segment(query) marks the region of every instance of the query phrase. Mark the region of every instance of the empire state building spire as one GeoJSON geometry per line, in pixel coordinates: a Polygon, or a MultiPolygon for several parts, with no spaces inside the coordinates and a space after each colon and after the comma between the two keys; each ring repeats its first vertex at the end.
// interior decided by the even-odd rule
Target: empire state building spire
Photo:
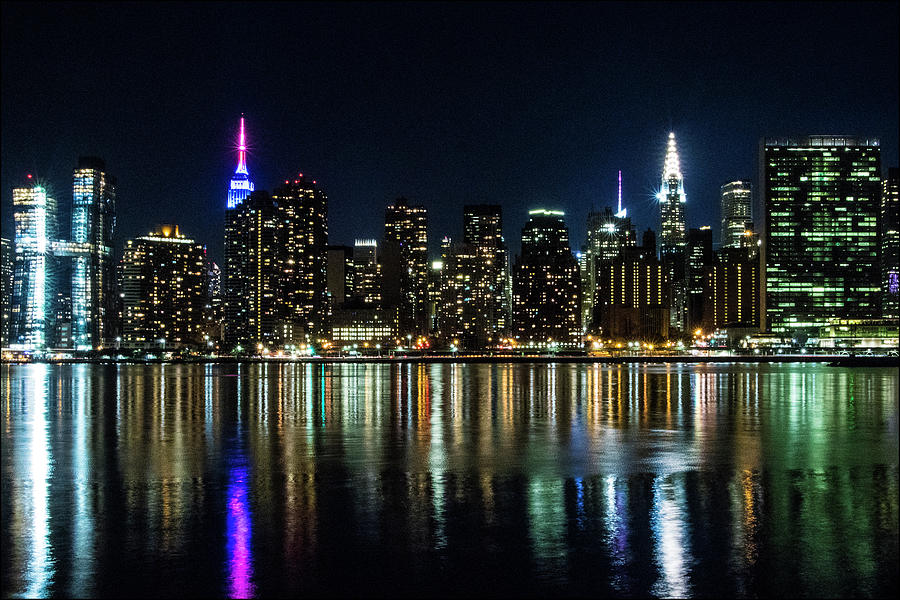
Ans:
{"type": "Polygon", "coordinates": [[[685,206],[686,198],[683,187],[683,181],[674,133],[669,134],[662,178],[661,190],[657,197],[660,204],[660,253],[661,257],[683,251],[685,246],[685,206]]]}
{"type": "Polygon", "coordinates": [[[242,114],[240,121],[240,131],[238,141],[238,165],[230,181],[229,186],[227,200],[227,209],[232,209],[240,205],[243,201],[254,189],[254,185],[249,176],[246,160],[246,143],[244,119],[242,114]]]}

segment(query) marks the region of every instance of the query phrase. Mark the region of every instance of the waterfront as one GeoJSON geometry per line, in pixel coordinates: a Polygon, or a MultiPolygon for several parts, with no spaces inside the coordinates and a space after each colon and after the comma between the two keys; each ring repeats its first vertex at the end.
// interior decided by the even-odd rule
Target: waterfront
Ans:
{"type": "Polygon", "coordinates": [[[2,596],[383,595],[451,594],[673,596],[891,596],[898,590],[898,369],[844,368],[814,364],[469,364],[435,363],[265,364],[2,365],[2,596]]]}

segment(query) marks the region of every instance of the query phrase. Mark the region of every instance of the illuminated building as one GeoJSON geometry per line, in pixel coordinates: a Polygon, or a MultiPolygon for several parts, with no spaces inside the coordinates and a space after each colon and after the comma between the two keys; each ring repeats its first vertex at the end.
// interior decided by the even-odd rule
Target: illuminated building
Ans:
{"type": "Polygon", "coordinates": [[[747,228],[747,223],[752,221],[752,200],[751,185],[749,180],[743,179],[728,182],[721,186],[720,190],[721,206],[721,247],[740,247],[743,236],[747,228]]]}
{"type": "Polygon", "coordinates": [[[702,321],[692,325],[707,331],[729,328],[745,328],[758,329],[760,323],[759,288],[760,282],[758,257],[749,254],[742,248],[729,247],[720,249],[714,263],[705,269],[705,278],[702,295],[704,304],[702,321]]]}
{"type": "Polygon", "coordinates": [[[667,148],[662,178],[662,187],[657,197],[660,205],[660,258],[664,260],[667,255],[683,252],[685,245],[685,209],[686,197],[674,133],[669,133],[667,148]]]}
{"type": "Polygon", "coordinates": [[[208,263],[204,246],[180,234],[177,226],[163,225],[149,235],[127,241],[121,261],[120,272],[123,300],[122,347],[129,348],[173,350],[182,347],[203,347],[205,326],[205,312],[208,299],[208,263]]]}
{"type": "Polygon", "coordinates": [[[456,242],[445,236],[442,241],[440,267],[434,270],[440,278],[440,284],[435,286],[437,294],[437,335],[447,345],[451,344],[461,349],[476,349],[484,347],[487,342],[487,331],[478,317],[484,316],[475,303],[475,291],[479,259],[476,248],[468,244],[456,242]]]}
{"type": "Polygon", "coordinates": [[[666,270],[663,264],[656,256],[656,240],[652,231],[648,230],[643,237],[643,246],[623,249],[613,260],[600,262],[598,274],[598,286],[596,292],[596,312],[600,328],[599,334],[605,339],[622,342],[641,340],[646,341],[661,341],[667,339],[669,334],[669,289],[666,270]]]}
{"type": "Polygon", "coordinates": [[[687,293],[687,330],[692,331],[703,324],[704,296],[704,286],[707,268],[713,265],[712,236],[712,230],[708,225],[698,229],[692,228],[688,231],[686,247],[685,282],[687,293]]]}
{"type": "Polygon", "coordinates": [[[598,273],[601,263],[613,260],[623,248],[636,247],[636,233],[631,221],[622,205],[622,186],[621,171],[618,173],[618,205],[615,214],[608,206],[601,212],[592,211],[588,213],[587,228],[587,245],[585,249],[582,282],[582,321],[585,329],[591,329],[595,320],[594,303],[598,281],[598,273]]]}
{"type": "Polygon", "coordinates": [[[243,115],[240,121],[240,130],[237,143],[238,161],[236,169],[230,180],[226,195],[225,226],[225,275],[223,300],[225,320],[225,344],[230,349],[242,343],[247,344],[250,339],[246,298],[249,284],[247,227],[249,222],[246,211],[240,210],[244,202],[254,190],[254,185],[249,176],[246,158],[246,141],[243,115]]]}
{"type": "Polygon", "coordinates": [[[877,317],[879,292],[878,235],[879,200],[881,192],[881,154],[878,140],[837,136],[818,136],[789,139],[764,139],[760,149],[760,189],[763,193],[765,213],[762,250],[764,302],[762,310],[763,328],[775,333],[800,332],[814,334],[831,319],[869,319],[877,317]]]}
{"type": "Polygon", "coordinates": [[[13,203],[15,227],[15,260],[9,345],[10,349],[27,351],[44,350],[54,344],[55,311],[52,305],[56,295],[56,262],[52,252],[51,241],[56,235],[56,201],[48,195],[46,188],[36,182],[29,174],[27,185],[13,189],[13,203]]]}
{"type": "Polygon", "coordinates": [[[518,344],[529,347],[579,347],[581,343],[581,285],[578,265],[569,246],[568,232],[563,220],[564,212],[539,209],[529,211],[529,219],[522,231],[521,255],[517,259],[513,271],[513,303],[512,332],[518,344]]]}
{"type": "Polygon", "coordinates": [[[686,240],[685,208],[686,198],[674,133],[669,133],[663,170],[661,189],[657,196],[660,208],[660,216],[659,257],[667,273],[667,279],[669,286],[670,328],[678,332],[683,332],[688,326],[689,285],[685,278],[686,260],[685,250],[686,240]]]}
{"type": "Polygon", "coordinates": [[[11,239],[0,238],[0,294],[2,294],[2,313],[0,313],[0,348],[5,348],[8,346],[9,334],[9,330],[11,323],[11,317],[14,262],[14,257],[11,239]]]}
{"type": "Polygon", "coordinates": [[[401,197],[385,209],[385,221],[384,244],[382,256],[382,303],[385,308],[391,307],[396,316],[395,334],[401,336],[427,333],[427,311],[428,307],[427,288],[428,265],[427,254],[427,214],[424,206],[410,206],[407,199],[401,197]]]}
{"type": "Polygon", "coordinates": [[[80,157],[73,175],[73,204],[71,222],[71,244],[86,246],[87,251],[72,253],[72,337],[75,350],[99,349],[110,344],[115,335],[116,318],[115,269],[113,259],[113,238],[116,222],[116,179],[107,173],[104,160],[94,157],[80,157]]]}
{"type": "Polygon", "coordinates": [[[883,300],[883,317],[890,319],[900,319],[900,168],[890,168],[888,172],[888,178],[883,181],[881,208],[881,269],[883,300]]]}
{"type": "Polygon", "coordinates": [[[463,243],[469,246],[473,255],[472,273],[473,277],[471,288],[473,300],[474,326],[482,330],[481,345],[488,346],[496,344],[497,340],[504,335],[509,327],[511,292],[508,251],[502,232],[502,208],[498,205],[482,205],[464,205],[463,243]]]}
{"type": "Polygon", "coordinates": [[[281,344],[299,344],[324,330],[327,310],[327,198],[316,182],[305,179],[301,173],[296,178],[275,189],[272,196],[280,221],[278,257],[274,258],[280,286],[278,297],[281,344]]]}
{"type": "Polygon", "coordinates": [[[331,320],[331,340],[335,347],[339,348],[345,345],[356,344],[361,351],[367,347],[374,351],[378,345],[383,347],[394,346],[393,326],[389,315],[378,306],[358,306],[339,308],[335,310],[331,320]]]}
{"type": "Polygon", "coordinates": [[[277,329],[280,311],[279,296],[281,291],[282,219],[277,206],[266,191],[252,191],[230,214],[226,213],[228,243],[232,244],[235,250],[231,256],[225,255],[229,265],[226,276],[225,345],[230,349],[240,348],[245,352],[255,353],[263,349],[272,349],[279,346],[283,333],[277,329]]]}
{"type": "Polygon", "coordinates": [[[353,289],[354,299],[365,304],[379,304],[381,300],[381,267],[378,261],[378,254],[377,241],[373,239],[357,239],[354,244],[353,255],[353,289]]]}

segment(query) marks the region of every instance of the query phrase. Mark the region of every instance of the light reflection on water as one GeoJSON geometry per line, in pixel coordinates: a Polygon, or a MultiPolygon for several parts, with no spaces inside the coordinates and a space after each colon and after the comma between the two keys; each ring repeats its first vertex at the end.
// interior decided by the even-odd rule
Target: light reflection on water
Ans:
{"type": "Polygon", "coordinates": [[[316,364],[175,365],[6,365],[2,366],[3,596],[226,595],[493,593],[521,595],[552,593],[678,596],[782,594],[856,596],[892,595],[897,589],[898,533],[898,377],[896,369],[835,369],[819,365],[316,364]]]}

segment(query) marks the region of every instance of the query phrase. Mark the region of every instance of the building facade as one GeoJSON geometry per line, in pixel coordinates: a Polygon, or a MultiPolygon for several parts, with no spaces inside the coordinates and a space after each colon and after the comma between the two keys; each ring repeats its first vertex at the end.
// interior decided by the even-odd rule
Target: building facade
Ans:
{"type": "Polygon", "coordinates": [[[276,269],[280,271],[279,280],[280,290],[278,297],[280,327],[282,331],[282,343],[295,345],[306,342],[325,331],[327,312],[327,198],[316,182],[305,179],[301,173],[294,180],[286,180],[284,185],[273,190],[272,199],[280,219],[279,236],[279,250],[274,260],[276,269]]]}
{"type": "Polygon", "coordinates": [[[666,269],[656,255],[655,235],[644,233],[644,246],[625,249],[612,260],[602,262],[599,267],[596,300],[596,311],[598,324],[597,333],[603,339],[614,342],[623,343],[630,341],[663,341],[669,337],[669,289],[666,269]]]}
{"type": "Polygon", "coordinates": [[[209,266],[205,247],[182,235],[176,225],[163,225],[148,235],[126,242],[120,265],[121,292],[123,299],[122,347],[149,350],[175,350],[183,347],[202,348],[206,346],[206,313],[209,300],[209,266]]]}
{"type": "Polygon", "coordinates": [[[75,350],[96,350],[112,344],[116,332],[117,304],[115,285],[114,238],[116,222],[116,179],[107,173],[104,160],[96,157],[81,157],[73,174],[73,203],[71,221],[71,241],[74,246],[81,246],[85,250],[72,253],[72,340],[75,350]]]}
{"type": "Polygon", "coordinates": [[[12,296],[14,265],[14,255],[12,241],[5,238],[0,238],[0,294],[2,302],[0,317],[0,348],[6,348],[9,343],[9,335],[11,323],[12,296]]]}
{"type": "Polygon", "coordinates": [[[763,327],[775,333],[802,332],[815,333],[831,319],[874,318],[878,316],[880,281],[878,237],[879,203],[881,192],[881,154],[878,140],[837,136],[810,136],[801,138],[762,140],[760,152],[760,189],[763,193],[765,214],[762,249],[764,302],[763,327]]]}
{"type": "Polygon", "coordinates": [[[740,247],[744,233],[747,229],[747,223],[752,221],[752,190],[750,181],[746,179],[729,181],[720,187],[721,215],[721,224],[720,237],[721,247],[740,247]]]}
{"type": "Polygon", "coordinates": [[[884,317],[890,319],[900,319],[900,169],[891,167],[888,171],[888,176],[883,183],[881,206],[881,240],[880,244],[881,262],[882,297],[882,312],[884,317]]]}
{"type": "Polygon", "coordinates": [[[706,268],[703,292],[704,309],[702,322],[696,323],[699,328],[708,331],[719,329],[734,328],[758,330],[760,323],[760,272],[759,261],[756,255],[748,255],[747,251],[741,248],[728,247],[719,250],[714,264],[706,268]]]}
{"type": "Polygon", "coordinates": [[[52,241],[56,236],[56,202],[48,193],[45,187],[37,182],[32,175],[28,175],[25,185],[13,189],[13,202],[15,229],[15,248],[14,269],[9,347],[14,350],[29,351],[42,351],[54,345],[55,315],[53,304],[56,297],[56,262],[52,250],[52,241]]]}
{"type": "Polygon", "coordinates": [[[529,220],[522,231],[522,250],[513,268],[513,317],[512,332],[518,345],[528,347],[573,348],[581,346],[581,283],[578,265],[569,245],[568,231],[563,220],[564,212],[539,209],[529,211],[529,220]]]}
{"type": "Polygon", "coordinates": [[[385,209],[384,254],[386,258],[390,253],[392,260],[385,260],[383,264],[383,300],[395,310],[395,335],[402,337],[411,334],[417,336],[428,332],[428,297],[427,212],[424,206],[411,206],[406,198],[400,197],[385,209]]]}

